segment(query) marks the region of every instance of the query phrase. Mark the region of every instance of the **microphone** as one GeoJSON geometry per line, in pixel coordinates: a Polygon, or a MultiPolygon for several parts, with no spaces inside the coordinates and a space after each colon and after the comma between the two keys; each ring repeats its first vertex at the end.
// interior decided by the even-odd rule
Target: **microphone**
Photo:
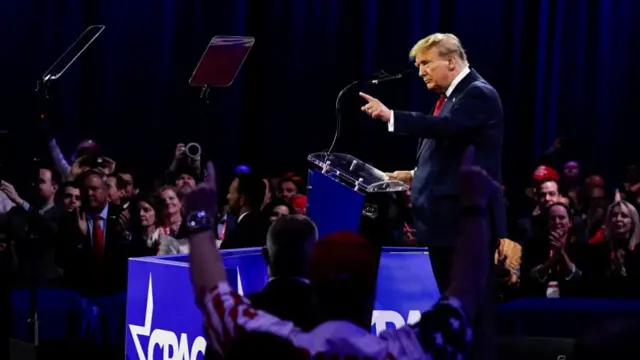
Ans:
{"type": "Polygon", "coordinates": [[[386,82],[403,78],[415,73],[416,69],[407,69],[395,75],[389,75],[382,77],[378,79],[371,80],[364,83],[366,85],[377,85],[386,82]]]}

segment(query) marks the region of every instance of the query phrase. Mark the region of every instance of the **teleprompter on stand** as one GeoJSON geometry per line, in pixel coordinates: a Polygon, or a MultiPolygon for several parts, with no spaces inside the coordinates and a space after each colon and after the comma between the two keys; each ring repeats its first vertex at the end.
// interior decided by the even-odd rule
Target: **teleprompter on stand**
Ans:
{"type": "Polygon", "coordinates": [[[210,87],[227,87],[232,84],[250,51],[255,42],[255,38],[251,37],[229,36],[223,36],[219,35],[213,37],[207,46],[189,81],[189,86],[201,88],[200,98],[207,103],[210,87]]]}
{"type": "Polygon", "coordinates": [[[206,114],[208,109],[210,89],[214,87],[221,88],[230,86],[235,79],[255,42],[255,38],[251,37],[231,36],[225,36],[219,35],[213,37],[208,44],[189,80],[189,85],[192,87],[200,88],[200,99],[201,103],[200,116],[201,123],[205,122],[206,114]]]}

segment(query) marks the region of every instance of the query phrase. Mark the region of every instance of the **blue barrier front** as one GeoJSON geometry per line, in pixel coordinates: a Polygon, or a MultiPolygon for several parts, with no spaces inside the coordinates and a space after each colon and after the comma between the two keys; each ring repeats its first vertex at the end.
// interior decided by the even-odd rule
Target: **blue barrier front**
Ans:
{"type": "MultiPolygon", "coordinates": [[[[188,259],[186,255],[161,257],[129,259],[129,279],[127,296],[126,359],[180,358],[201,359],[206,342],[203,333],[203,318],[195,303],[188,272],[188,259]]],[[[421,312],[433,304],[439,296],[432,272],[428,254],[425,249],[385,248],[381,257],[376,304],[372,322],[372,331],[380,331],[391,325],[396,327],[418,320],[421,312]]],[[[232,286],[245,294],[263,289],[267,279],[266,267],[260,253],[260,248],[234,251],[222,251],[225,267],[232,286]]]]}

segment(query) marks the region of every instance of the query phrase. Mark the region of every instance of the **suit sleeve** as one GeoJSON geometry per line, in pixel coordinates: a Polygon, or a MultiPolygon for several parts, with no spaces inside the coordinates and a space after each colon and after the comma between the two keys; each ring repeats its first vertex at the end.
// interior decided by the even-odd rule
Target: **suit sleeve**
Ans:
{"type": "Polygon", "coordinates": [[[10,216],[18,217],[23,219],[42,236],[47,237],[51,237],[57,234],[58,230],[57,216],[52,219],[48,219],[33,208],[26,209],[22,206],[14,206],[9,212],[10,216]]]}
{"type": "Polygon", "coordinates": [[[496,101],[496,96],[490,89],[486,89],[480,86],[475,86],[468,89],[464,93],[453,106],[448,114],[441,116],[426,115],[418,112],[394,111],[394,133],[434,139],[443,138],[449,138],[460,134],[465,133],[490,123],[495,119],[495,114],[497,106],[496,101]]]}

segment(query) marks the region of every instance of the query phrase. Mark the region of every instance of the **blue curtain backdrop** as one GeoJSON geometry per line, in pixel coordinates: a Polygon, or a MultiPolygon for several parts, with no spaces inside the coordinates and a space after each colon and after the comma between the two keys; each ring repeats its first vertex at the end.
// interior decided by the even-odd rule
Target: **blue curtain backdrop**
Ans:
{"type": "MultiPolygon", "coordinates": [[[[620,167],[637,155],[636,142],[640,129],[636,117],[639,71],[635,64],[640,54],[639,24],[633,16],[640,13],[640,1],[552,0],[450,0],[444,1],[237,0],[231,1],[119,0],[4,0],[0,1],[0,129],[11,130],[14,153],[31,153],[38,147],[33,131],[36,124],[33,89],[38,77],[89,24],[105,24],[106,30],[93,46],[54,86],[58,136],[67,153],[80,138],[96,137],[120,163],[139,164],[155,173],[168,164],[176,142],[200,141],[206,153],[214,157],[221,172],[229,172],[234,164],[245,162],[273,174],[290,168],[305,169],[306,154],[328,148],[334,132],[334,99],[343,86],[380,70],[397,71],[410,66],[407,53],[416,40],[436,31],[456,33],[465,45],[472,66],[497,88],[502,97],[507,123],[504,151],[504,174],[507,181],[530,174],[534,160],[558,135],[574,138],[580,159],[592,168],[616,176],[620,167]],[[203,116],[198,89],[189,88],[187,82],[209,39],[216,34],[255,36],[256,44],[232,87],[211,91],[211,104],[203,116]]],[[[386,170],[413,167],[416,141],[387,134],[384,125],[361,116],[356,92],[345,96],[342,134],[337,149],[361,157],[386,170]]],[[[429,111],[435,100],[417,78],[366,90],[379,97],[391,108],[429,111]]]]}

